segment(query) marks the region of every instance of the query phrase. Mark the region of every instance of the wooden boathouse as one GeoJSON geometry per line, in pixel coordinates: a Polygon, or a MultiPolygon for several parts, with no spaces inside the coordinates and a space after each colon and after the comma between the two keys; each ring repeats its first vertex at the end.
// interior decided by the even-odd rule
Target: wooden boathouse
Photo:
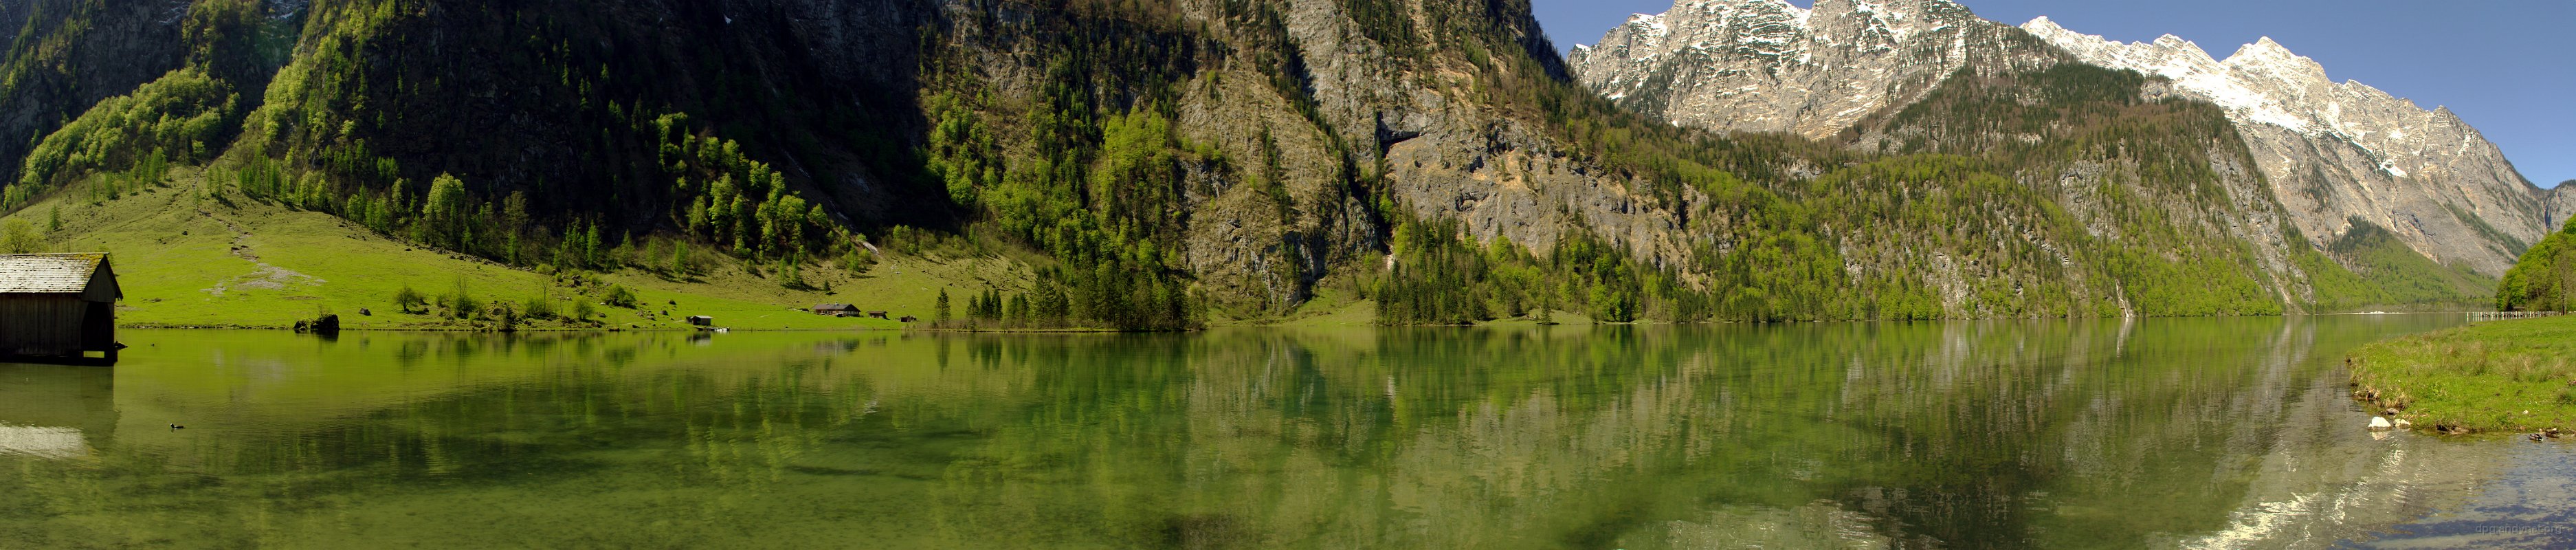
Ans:
{"type": "Polygon", "coordinates": [[[106,253],[0,255],[0,356],[78,361],[89,358],[87,352],[100,352],[105,362],[114,363],[119,345],[115,340],[115,303],[122,295],[106,253]]]}

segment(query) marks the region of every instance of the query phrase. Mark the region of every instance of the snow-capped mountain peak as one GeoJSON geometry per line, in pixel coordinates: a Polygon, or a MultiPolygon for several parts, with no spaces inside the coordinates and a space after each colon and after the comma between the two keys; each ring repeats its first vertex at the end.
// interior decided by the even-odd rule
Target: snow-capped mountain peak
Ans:
{"type": "MultiPolygon", "coordinates": [[[[1787,131],[1813,136],[1832,134],[1887,105],[1907,103],[1971,61],[1970,45],[2000,42],[2010,28],[1980,19],[1951,0],[1818,0],[1806,10],[1782,0],[1683,0],[1661,15],[1633,17],[1590,46],[1575,48],[1568,60],[1582,82],[1606,97],[1676,123],[1730,130],[1787,131]]],[[[2047,52],[2025,51],[2015,58],[1986,60],[1993,63],[2033,62],[2047,52]]]]}
{"type": "Polygon", "coordinates": [[[1952,0],[1816,0],[1813,9],[1800,9],[1782,0],[1679,0],[1663,15],[1636,17],[1568,57],[1580,82],[1624,106],[1683,125],[1726,131],[1785,131],[1820,139],[1842,132],[1872,113],[1913,104],[1965,67],[1980,71],[2016,71],[2052,66],[2066,60],[2160,77],[2172,95],[2214,103],[2231,119],[2276,195],[2312,243],[2325,243],[2351,229],[2355,218],[2388,229],[2421,253],[2494,273],[2511,264],[2513,242],[2533,242],[2557,224],[2542,222],[2535,189],[2521,179],[2497,148],[2446,109],[2429,110],[2359,82],[2330,80],[2324,66],[2267,36],[2241,46],[2221,60],[2191,41],[2169,34],[2143,42],[2122,42],[2069,30],[2045,15],[2014,27],[1980,19],[1952,0]],[[2054,48],[2030,47],[2023,32],[2054,48]]]}
{"type": "Polygon", "coordinates": [[[2123,43],[2068,30],[2044,16],[2023,24],[2021,28],[2093,65],[2167,77],[2183,95],[2212,102],[2228,111],[2274,186],[2285,205],[2300,213],[2301,227],[2309,235],[2334,236],[2351,227],[2346,219],[2361,219],[2391,230],[2419,251],[2437,259],[2466,261],[2484,271],[2499,272],[2513,260],[2511,250],[2478,244],[2492,240],[2479,233],[2498,231],[2527,243],[2536,240],[2551,224],[2530,216],[2535,188],[2524,182],[2496,148],[2445,108],[2429,110],[2358,81],[2333,82],[2322,65],[2266,36],[2239,48],[2221,62],[2189,42],[2168,34],[2148,43],[2123,43]],[[2464,216],[2478,217],[2495,229],[2469,230],[2464,216]]]}

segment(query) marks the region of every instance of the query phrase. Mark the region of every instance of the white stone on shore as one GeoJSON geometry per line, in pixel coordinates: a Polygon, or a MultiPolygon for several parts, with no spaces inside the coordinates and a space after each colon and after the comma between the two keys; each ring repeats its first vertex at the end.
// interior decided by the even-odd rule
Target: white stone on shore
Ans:
{"type": "Polygon", "coordinates": [[[2394,429],[2402,430],[2411,429],[2412,423],[2408,420],[2400,418],[2392,421],[2394,429]]]}

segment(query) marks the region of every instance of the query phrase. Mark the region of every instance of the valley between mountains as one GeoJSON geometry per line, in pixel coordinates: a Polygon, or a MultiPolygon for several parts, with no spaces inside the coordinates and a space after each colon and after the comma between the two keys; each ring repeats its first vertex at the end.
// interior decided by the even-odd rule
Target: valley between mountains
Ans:
{"type": "Polygon", "coordinates": [[[678,328],[693,314],[745,328],[897,328],[904,322],[819,317],[791,310],[826,301],[920,317],[919,326],[985,330],[1182,330],[1229,324],[1419,324],[1768,321],[2244,315],[2489,307],[2508,268],[2567,219],[2576,198],[2532,185],[2465,120],[2349,81],[2267,39],[2218,59],[2186,40],[2116,43],[2040,20],[1998,24],[1953,1],[1681,0],[1668,13],[1637,17],[1562,58],[1550,37],[1588,37],[1598,29],[1540,29],[1524,0],[969,0],[463,3],[414,0],[35,0],[0,8],[11,44],[0,64],[1,244],[12,251],[108,250],[125,280],[123,323],[279,327],[327,311],[365,328],[678,328]]]}

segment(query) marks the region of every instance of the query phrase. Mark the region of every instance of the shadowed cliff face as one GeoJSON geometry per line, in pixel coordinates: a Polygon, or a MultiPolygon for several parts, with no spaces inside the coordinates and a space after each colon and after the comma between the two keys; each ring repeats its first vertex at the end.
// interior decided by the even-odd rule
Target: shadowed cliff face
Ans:
{"type": "Polygon", "coordinates": [[[649,180],[661,163],[654,141],[634,128],[660,114],[682,113],[701,123],[681,130],[739,141],[742,154],[776,167],[842,216],[935,225],[948,216],[941,208],[915,209],[902,203],[916,198],[896,154],[922,126],[912,95],[922,37],[941,28],[940,12],[926,1],[818,2],[783,0],[719,4],[697,2],[391,3],[323,8],[306,27],[298,56],[267,95],[278,111],[315,115],[254,118],[248,143],[269,152],[350,150],[395,161],[418,193],[436,173],[456,174],[477,196],[524,192],[540,218],[603,217],[615,226],[643,230],[665,223],[667,192],[649,180]]]}
{"type": "Polygon", "coordinates": [[[187,3],[161,0],[114,0],[91,2],[68,0],[31,0],[0,5],[0,30],[11,37],[5,57],[0,57],[0,160],[0,181],[14,181],[21,168],[17,160],[25,157],[36,141],[107,97],[124,94],[182,65],[186,51],[179,37],[187,3]]]}
{"type": "Polygon", "coordinates": [[[2561,227],[2570,219],[2571,215],[2576,215],[2576,184],[2576,180],[2562,181],[2555,186],[2541,193],[2545,221],[2551,229],[2561,227]]]}
{"type": "MultiPolygon", "coordinates": [[[[1193,149],[1191,162],[1147,167],[1177,173],[1172,200],[1145,206],[1177,221],[1120,245],[1157,248],[1221,299],[1266,308],[1294,306],[1334,268],[1378,264],[1384,224],[1373,203],[1402,204],[1406,216],[1475,218],[1476,239],[1508,234],[1535,249],[1545,249],[1571,224],[1596,224],[1632,242],[1670,241],[1671,213],[1640,214],[1618,180],[1584,176],[1553,187],[1514,186],[1516,210],[1470,209],[1454,198],[1494,194],[1475,185],[1487,154],[1572,161],[1523,113],[1481,99],[1477,75],[1504,70],[1511,81],[1561,86],[1565,71],[1522,2],[1384,1],[1214,2],[826,1],[781,0],[722,4],[663,2],[246,4],[285,40],[263,71],[188,55],[222,42],[146,18],[143,4],[90,9],[77,22],[38,6],[9,13],[39,35],[101,42],[39,51],[80,61],[130,49],[112,69],[49,61],[56,82],[39,78],[13,96],[12,132],[42,135],[96,101],[181,66],[196,67],[244,99],[215,113],[241,131],[232,151],[283,162],[288,185],[328,189],[300,193],[303,206],[363,219],[368,213],[315,196],[374,197],[401,217],[440,175],[453,175],[472,202],[524,196],[525,220],[564,232],[594,224],[614,235],[685,231],[689,181],[669,182],[676,158],[663,138],[724,139],[719,161],[755,161],[779,174],[775,191],[801,195],[832,221],[870,232],[896,224],[950,231],[1010,214],[970,200],[1009,175],[1051,173],[1100,191],[1048,198],[1072,209],[1094,208],[1123,178],[1096,174],[1105,118],[1145,110],[1170,119],[1169,134],[1193,149]],[[954,97],[984,119],[988,177],[953,190],[923,149],[937,147],[928,97],[954,97]],[[1393,178],[1381,163],[1389,155],[1448,155],[1450,167],[1393,178]],[[1066,119],[1070,134],[1050,135],[1047,121],[1066,119]]],[[[111,139],[60,141],[109,149],[39,182],[60,189],[91,173],[122,171],[151,152],[111,139]]],[[[1639,246],[1646,254],[1671,255],[1677,246],[1639,246]]]]}

